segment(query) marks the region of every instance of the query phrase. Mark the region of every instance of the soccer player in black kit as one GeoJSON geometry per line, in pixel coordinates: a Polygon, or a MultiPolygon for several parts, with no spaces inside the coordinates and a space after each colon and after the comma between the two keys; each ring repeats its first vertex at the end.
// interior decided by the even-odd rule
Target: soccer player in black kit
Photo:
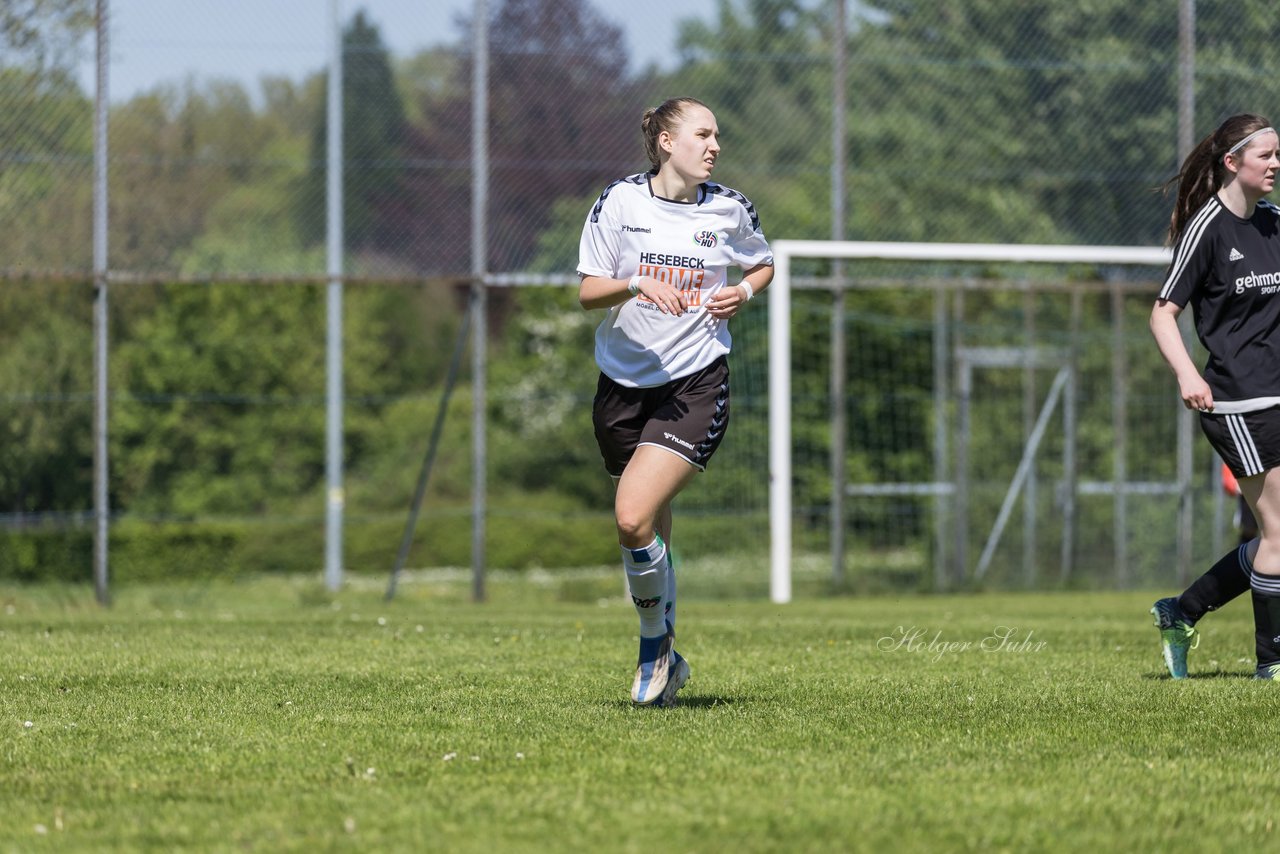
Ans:
{"type": "Polygon", "coordinates": [[[1280,468],[1280,303],[1280,208],[1262,198],[1273,190],[1280,163],[1280,139],[1267,118],[1245,113],[1229,118],[1193,149],[1174,180],[1179,188],[1168,234],[1174,257],[1151,314],[1150,326],[1161,353],[1176,376],[1183,405],[1200,413],[1201,429],[1238,481],[1243,495],[1260,524],[1258,537],[1233,549],[1178,597],[1160,599],[1151,610],[1161,634],[1165,662],[1173,679],[1186,678],[1186,651],[1194,645],[1196,622],[1204,615],[1251,589],[1254,611],[1258,679],[1280,677],[1280,468]],[[1193,364],[1176,325],[1179,313],[1190,304],[1198,337],[1209,354],[1203,373],[1193,364]]]}

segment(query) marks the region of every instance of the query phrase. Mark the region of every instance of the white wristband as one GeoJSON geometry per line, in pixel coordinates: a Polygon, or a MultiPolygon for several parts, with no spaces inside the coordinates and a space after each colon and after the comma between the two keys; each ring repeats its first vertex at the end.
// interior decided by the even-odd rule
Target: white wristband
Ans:
{"type": "Polygon", "coordinates": [[[744,289],[746,293],[746,301],[750,301],[754,295],[753,287],[747,282],[744,281],[739,283],[738,287],[740,287],[744,289]]]}
{"type": "Polygon", "coordinates": [[[642,277],[638,274],[632,276],[629,281],[628,287],[628,291],[633,297],[639,293],[639,283],[642,277]]]}

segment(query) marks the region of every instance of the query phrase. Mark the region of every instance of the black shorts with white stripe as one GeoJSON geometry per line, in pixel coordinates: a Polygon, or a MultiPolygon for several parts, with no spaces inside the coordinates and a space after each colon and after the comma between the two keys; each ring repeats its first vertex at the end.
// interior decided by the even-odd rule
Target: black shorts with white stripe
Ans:
{"type": "Polygon", "coordinates": [[[643,444],[656,445],[683,457],[698,469],[703,470],[723,439],[729,418],[729,370],[727,357],[721,356],[708,366],[692,374],[655,387],[636,388],[621,386],[605,374],[600,375],[593,405],[593,420],[596,438],[610,476],[620,477],[638,446],[643,444]]]}
{"type": "Polygon", "coordinates": [[[1202,431],[1236,478],[1250,477],[1280,466],[1280,407],[1272,407],[1264,410],[1239,414],[1222,415],[1211,413],[1201,413],[1200,420],[1202,431]]]}

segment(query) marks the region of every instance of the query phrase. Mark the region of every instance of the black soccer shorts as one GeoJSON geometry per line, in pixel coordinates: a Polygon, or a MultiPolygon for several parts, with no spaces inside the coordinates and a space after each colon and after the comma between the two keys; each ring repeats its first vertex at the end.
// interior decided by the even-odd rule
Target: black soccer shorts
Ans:
{"type": "Polygon", "coordinates": [[[729,421],[729,371],[727,357],[722,356],[705,368],[657,387],[643,388],[625,387],[601,373],[593,405],[594,431],[608,474],[620,477],[638,446],[646,444],[662,447],[686,459],[700,470],[704,469],[722,440],[729,421]]]}
{"type": "Polygon", "coordinates": [[[1238,414],[1201,413],[1200,420],[1202,431],[1236,478],[1256,475],[1280,465],[1280,406],[1263,410],[1238,414]]]}

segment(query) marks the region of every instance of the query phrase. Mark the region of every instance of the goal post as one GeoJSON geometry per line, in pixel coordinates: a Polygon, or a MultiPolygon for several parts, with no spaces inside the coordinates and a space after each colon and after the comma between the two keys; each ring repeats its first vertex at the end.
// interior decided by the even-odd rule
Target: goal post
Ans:
{"type": "MultiPolygon", "coordinates": [[[[1171,251],[1160,247],[878,242],[783,239],[773,243],[775,273],[768,294],[768,421],[769,433],[770,598],[778,604],[792,599],[793,522],[792,365],[792,295],[797,283],[792,277],[795,260],[938,262],[1010,264],[1105,265],[1152,267],[1168,266],[1171,251]]],[[[1191,482],[1190,418],[1178,420],[1178,483],[1184,487],[1191,482]]],[[[1184,500],[1180,506],[1180,528],[1190,538],[1191,502],[1184,500]]],[[[856,265],[843,267],[844,280],[856,279],[856,265]]],[[[1185,551],[1189,553],[1190,543],[1188,538],[1185,551]]]]}

